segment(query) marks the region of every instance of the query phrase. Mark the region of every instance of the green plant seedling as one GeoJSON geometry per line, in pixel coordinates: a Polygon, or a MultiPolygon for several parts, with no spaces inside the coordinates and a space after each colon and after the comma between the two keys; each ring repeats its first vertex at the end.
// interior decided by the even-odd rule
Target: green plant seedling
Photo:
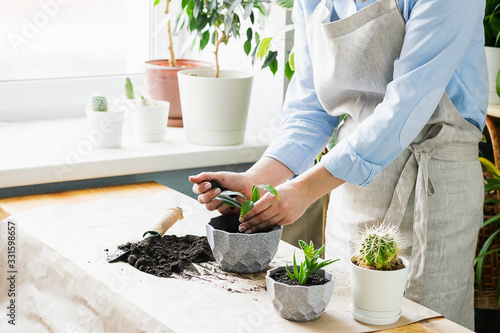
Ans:
{"type": "Polygon", "coordinates": [[[132,82],[131,81],[129,77],[125,78],[125,94],[127,99],[135,99],[135,96],[132,82]]]}
{"type": "Polygon", "coordinates": [[[399,228],[395,226],[383,224],[379,226],[367,228],[361,235],[361,242],[359,248],[359,252],[356,257],[358,262],[358,266],[370,268],[378,270],[391,270],[397,266],[400,252],[398,245],[401,241],[399,228]]]}
{"type": "Polygon", "coordinates": [[[103,112],[107,112],[108,111],[108,107],[107,98],[103,96],[93,96],[91,100],[92,108],[95,111],[103,112]]]}
{"type": "Polygon", "coordinates": [[[310,276],[317,272],[318,270],[339,260],[339,259],[317,262],[321,254],[325,247],[325,244],[320,248],[315,250],[312,240],[308,246],[303,240],[299,240],[299,244],[303,251],[305,256],[305,260],[298,266],[296,261],[295,252],[293,258],[293,272],[290,272],[286,266],[287,273],[290,280],[298,280],[301,285],[305,285],[310,276]]]}
{"type": "Polygon", "coordinates": [[[260,184],[262,185],[254,186],[252,188],[251,198],[247,199],[243,194],[239,192],[229,191],[223,191],[220,195],[215,198],[219,200],[223,203],[231,207],[236,208],[240,208],[240,222],[243,221],[243,217],[249,212],[253,209],[255,203],[260,199],[260,195],[259,188],[269,192],[274,195],[280,200],[278,193],[276,189],[270,185],[260,184]],[[239,196],[244,200],[242,204],[236,198],[236,196],[239,196]]]}

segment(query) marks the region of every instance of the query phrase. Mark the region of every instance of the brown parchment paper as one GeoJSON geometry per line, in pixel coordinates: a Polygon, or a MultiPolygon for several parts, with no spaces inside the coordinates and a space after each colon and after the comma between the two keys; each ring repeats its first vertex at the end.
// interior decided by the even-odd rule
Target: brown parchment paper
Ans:
{"type": "MultiPolygon", "coordinates": [[[[403,315],[396,324],[385,326],[370,326],[355,321],[348,309],[351,300],[348,274],[336,263],[327,267],[335,274],[335,286],[331,301],[324,314],[317,320],[305,324],[284,320],[275,311],[265,289],[265,273],[243,275],[227,273],[219,269],[216,263],[197,265],[184,276],[165,279],[146,274],[124,263],[107,264],[104,249],[112,250],[118,245],[139,236],[169,207],[178,206],[183,208],[185,218],[174,225],[167,233],[181,236],[186,234],[205,235],[205,225],[216,213],[207,211],[193,199],[173,191],[162,191],[150,196],[104,199],[66,206],[61,205],[41,207],[10,216],[17,224],[17,322],[15,329],[8,324],[3,311],[0,315],[0,331],[39,332],[265,332],[366,332],[400,326],[441,315],[406,299],[403,303],[403,315]]],[[[278,252],[270,267],[291,263],[294,250],[300,259],[300,250],[282,241],[278,252]]],[[[6,219],[0,225],[0,265],[5,268],[6,258],[6,219]]],[[[5,309],[9,300],[3,291],[0,295],[0,307],[5,309]]],[[[0,290],[6,290],[7,282],[3,275],[0,281],[0,290]]]]}

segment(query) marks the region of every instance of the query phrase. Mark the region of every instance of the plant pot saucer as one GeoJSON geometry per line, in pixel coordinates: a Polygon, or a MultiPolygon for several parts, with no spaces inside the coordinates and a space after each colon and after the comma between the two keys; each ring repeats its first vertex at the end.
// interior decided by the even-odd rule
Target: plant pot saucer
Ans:
{"type": "Polygon", "coordinates": [[[356,320],[363,323],[371,325],[388,325],[397,322],[403,313],[402,309],[399,314],[396,316],[388,318],[379,318],[367,317],[359,314],[354,311],[354,305],[351,303],[349,306],[349,310],[352,314],[355,320],[356,320]]]}

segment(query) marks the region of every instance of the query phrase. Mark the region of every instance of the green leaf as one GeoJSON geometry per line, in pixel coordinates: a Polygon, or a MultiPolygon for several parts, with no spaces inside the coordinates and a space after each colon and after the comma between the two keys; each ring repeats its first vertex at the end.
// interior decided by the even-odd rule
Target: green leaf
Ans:
{"type": "MultiPolygon", "coordinates": [[[[159,4],[161,0],[155,0],[154,2],[154,6],[158,5],[159,4]]],[[[168,1],[170,0],[166,0],[168,1]]]]}
{"type": "Polygon", "coordinates": [[[276,4],[282,7],[283,8],[290,10],[293,9],[294,0],[276,0],[276,4]]]}
{"type": "Polygon", "coordinates": [[[255,203],[256,202],[260,199],[260,193],[258,187],[254,186],[253,185],[252,190],[251,201],[255,203]]]}
{"type": "Polygon", "coordinates": [[[489,172],[498,178],[500,178],[500,170],[490,161],[485,158],[481,157],[479,157],[479,160],[482,166],[489,172]]]}
{"type": "Polygon", "coordinates": [[[251,42],[248,40],[246,40],[243,47],[244,47],[244,51],[246,55],[250,55],[249,54],[251,50],[251,42]]]}
{"type": "Polygon", "coordinates": [[[254,206],[254,203],[252,201],[248,200],[247,200],[241,205],[241,211],[240,216],[242,217],[252,210],[254,206]]]}
{"type": "Polygon", "coordinates": [[[324,267],[340,260],[341,259],[334,259],[336,260],[331,260],[325,261],[318,263],[317,267],[317,271],[318,270],[324,267]]]}
{"type": "Polygon", "coordinates": [[[181,5],[182,9],[185,9],[189,2],[189,0],[182,0],[181,5]]]}
{"type": "Polygon", "coordinates": [[[294,56],[294,54],[293,49],[291,53],[290,52],[289,61],[289,65],[291,70],[294,71],[295,71],[294,56]]]}
{"type": "Polygon", "coordinates": [[[276,60],[277,56],[277,51],[269,51],[269,52],[261,68],[263,69],[269,66],[276,60]]]}
{"type": "Polygon", "coordinates": [[[290,81],[293,76],[294,74],[294,72],[291,68],[290,66],[290,62],[286,62],[285,65],[285,75],[290,81]]]}
{"type": "MultiPolygon", "coordinates": [[[[496,78],[496,91],[498,96],[500,97],[500,69],[499,71],[496,78]]],[[[499,35],[500,37],[500,34],[499,35]]]]}
{"type": "Polygon", "coordinates": [[[200,12],[202,11],[203,7],[203,2],[201,1],[196,1],[193,10],[193,17],[196,18],[197,18],[200,12]]]}
{"type": "Polygon", "coordinates": [[[305,262],[302,262],[300,266],[299,278],[299,282],[301,285],[305,285],[308,277],[307,274],[305,267],[305,262]]]}
{"type": "Polygon", "coordinates": [[[278,69],[278,61],[275,59],[269,66],[270,69],[273,75],[275,75],[278,69]]]}
{"type": "Polygon", "coordinates": [[[250,18],[251,24],[254,24],[255,18],[253,11],[250,13],[250,18]]]}
{"type": "Polygon", "coordinates": [[[241,204],[240,203],[237,199],[227,196],[221,194],[214,199],[216,199],[220,201],[224,204],[228,205],[230,207],[237,208],[241,208],[241,204]]]}
{"type": "Polygon", "coordinates": [[[272,39],[272,37],[267,37],[269,38],[264,38],[259,45],[259,47],[257,51],[257,56],[260,60],[268,53],[270,45],[270,43],[272,39]]]}
{"type": "Polygon", "coordinates": [[[258,186],[258,187],[264,190],[269,192],[278,198],[279,201],[280,199],[280,198],[277,191],[273,186],[264,184],[262,184],[258,186]]]}
{"type": "Polygon", "coordinates": [[[200,40],[200,50],[203,50],[206,46],[208,43],[210,38],[210,34],[208,30],[206,30],[202,35],[202,36],[200,40]]]}
{"type": "Polygon", "coordinates": [[[299,277],[299,272],[298,267],[296,262],[295,251],[294,253],[293,260],[294,268],[293,266],[294,274],[295,278],[298,279],[299,277]]]}
{"type": "Polygon", "coordinates": [[[246,34],[247,36],[247,40],[250,41],[252,40],[253,36],[253,32],[252,28],[249,27],[247,30],[246,34]]]}
{"type": "Polygon", "coordinates": [[[288,268],[288,266],[285,266],[286,271],[288,276],[290,280],[294,280],[294,277],[291,273],[288,268]]]}
{"type": "Polygon", "coordinates": [[[495,223],[500,221],[500,214],[496,214],[498,215],[495,215],[491,217],[485,221],[484,222],[482,227],[488,226],[490,224],[495,223]]]}

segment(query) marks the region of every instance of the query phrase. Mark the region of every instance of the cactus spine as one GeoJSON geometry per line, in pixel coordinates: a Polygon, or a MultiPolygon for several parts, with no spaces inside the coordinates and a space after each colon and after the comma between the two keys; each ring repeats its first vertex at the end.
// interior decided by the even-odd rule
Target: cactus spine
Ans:
{"type": "Polygon", "coordinates": [[[377,227],[369,227],[362,233],[359,253],[356,257],[359,267],[365,267],[374,268],[377,270],[392,270],[399,262],[398,256],[400,251],[398,244],[400,241],[400,230],[395,226],[382,225],[377,227]]]}
{"type": "Polygon", "coordinates": [[[135,96],[133,86],[131,80],[127,77],[125,80],[125,90],[126,98],[129,99],[135,99],[135,96]]]}
{"type": "Polygon", "coordinates": [[[104,112],[108,111],[108,107],[107,98],[103,96],[93,96],[91,101],[92,105],[92,109],[95,111],[99,111],[104,112]]]}

